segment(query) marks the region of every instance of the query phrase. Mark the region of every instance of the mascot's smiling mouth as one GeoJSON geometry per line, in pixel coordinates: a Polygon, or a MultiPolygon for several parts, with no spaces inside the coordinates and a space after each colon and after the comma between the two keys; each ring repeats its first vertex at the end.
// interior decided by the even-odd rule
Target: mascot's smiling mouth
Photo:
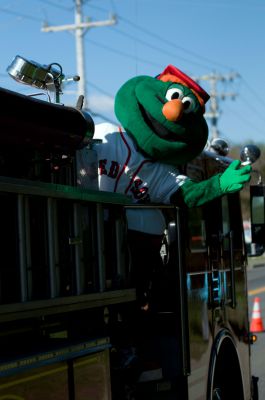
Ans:
{"type": "Polygon", "coordinates": [[[139,105],[140,110],[145,122],[150,128],[154,133],[162,139],[173,142],[177,142],[181,141],[185,143],[187,142],[186,138],[182,135],[177,134],[171,131],[164,126],[160,123],[140,104],[139,105]]]}

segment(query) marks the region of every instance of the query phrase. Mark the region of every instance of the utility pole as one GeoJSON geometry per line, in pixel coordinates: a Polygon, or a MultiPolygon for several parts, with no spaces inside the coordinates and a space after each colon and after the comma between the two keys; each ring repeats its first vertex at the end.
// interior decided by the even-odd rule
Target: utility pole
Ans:
{"type": "Polygon", "coordinates": [[[83,22],[83,14],[82,10],[83,0],[75,0],[75,24],[56,26],[50,26],[46,24],[42,27],[41,31],[46,32],[73,31],[75,32],[76,46],[76,53],[77,73],[80,78],[78,82],[78,98],[80,95],[84,96],[84,107],[87,108],[88,107],[87,96],[86,84],[85,61],[84,38],[85,33],[89,28],[96,27],[108,26],[116,24],[117,20],[113,14],[109,20],[101,21],[93,21],[83,22]]]}
{"type": "Polygon", "coordinates": [[[236,93],[217,93],[217,82],[232,82],[235,78],[239,76],[237,73],[233,73],[226,75],[222,75],[213,73],[211,74],[193,78],[197,81],[204,80],[209,81],[210,87],[210,92],[209,90],[210,98],[210,108],[209,112],[205,113],[205,117],[209,119],[211,123],[211,131],[212,139],[219,137],[219,132],[217,127],[218,119],[220,115],[219,110],[219,100],[223,100],[227,97],[235,98],[236,93]]]}

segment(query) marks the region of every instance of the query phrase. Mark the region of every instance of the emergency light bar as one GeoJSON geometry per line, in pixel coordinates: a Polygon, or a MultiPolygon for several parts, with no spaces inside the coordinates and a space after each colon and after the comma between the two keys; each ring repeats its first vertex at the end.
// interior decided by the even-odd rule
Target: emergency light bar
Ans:
{"type": "MultiPolygon", "coordinates": [[[[58,103],[60,102],[61,86],[63,82],[72,81],[77,81],[81,79],[77,75],[66,79],[63,73],[61,65],[57,63],[51,63],[48,65],[42,65],[34,61],[29,61],[22,57],[17,54],[7,69],[8,74],[15,80],[20,83],[26,84],[39,89],[55,92],[55,102],[58,103]]],[[[49,95],[48,97],[50,102],[51,102],[49,95]]]]}
{"type": "Polygon", "coordinates": [[[10,76],[18,82],[30,85],[39,89],[47,89],[50,85],[54,85],[54,82],[59,79],[62,80],[64,77],[60,64],[54,63],[47,65],[41,65],[33,61],[29,61],[22,57],[17,55],[13,60],[7,70],[10,76]]]}

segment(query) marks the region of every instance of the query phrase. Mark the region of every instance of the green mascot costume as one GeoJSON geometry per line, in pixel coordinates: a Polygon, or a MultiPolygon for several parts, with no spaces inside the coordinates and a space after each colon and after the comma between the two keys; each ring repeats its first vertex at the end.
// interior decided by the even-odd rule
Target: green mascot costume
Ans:
{"type": "Polygon", "coordinates": [[[244,183],[250,180],[251,166],[242,167],[239,160],[234,161],[223,174],[219,174],[205,181],[196,183],[179,173],[178,167],[190,161],[200,154],[206,145],[208,134],[208,129],[204,116],[205,104],[209,98],[208,94],[193,80],[174,66],[170,65],[157,77],[141,76],[135,77],[126,82],[117,93],[115,100],[115,114],[123,127],[119,127],[106,123],[100,124],[96,126],[94,138],[102,140],[102,144],[96,146],[99,162],[99,190],[104,190],[123,193],[131,197],[134,202],[154,202],[171,203],[177,197],[181,198],[188,207],[198,206],[224,194],[234,192],[243,188],[244,183]]]}
{"type": "MultiPolygon", "coordinates": [[[[180,173],[179,166],[189,162],[201,153],[206,144],[208,136],[208,128],[204,117],[205,105],[209,98],[208,94],[193,80],[174,66],[169,65],[162,73],[155,77],[145,76],[137,76],[127,81],[119,90],[115,99],[115,114],[123,127],[107,123],[96,125],[94,139],[100,139],[101,143],[95,146],[97,153],[99,165],[99,189],[126,194],[136,203],[159,203],[185,205],[189,207],[199,206],[217,197],[240,190],[246,182],[250,180],[251,166],[242,167],[240,161],[235,159],[223,174],[218,174],[203,182],[195,182],[180,173]]],[[[140,292],[146,293],[147,282],[151,266],[157,265],[159,257],[159,251],[154,250],[161,248],[161,238],[165,229],[165,222],[162,214],[158,209],[132,209],[127,212],[128,227],[132,253],[141,257],[141,264],[138,259],[133,263],[137,266],[136,281],[142,280],[143,286],[140,292]]]]}
{"type": "MultiPolygon", "coordinates": [[[[233,161],[225,171],[201,182],[195,182],[180,172],[180,166],[189,162],[202,152],[206,144],[208,136],[208,129],[204,116],[205,104],[210,97],[196,82],[174,66],[170,65],[157,77],[139,76],[128,80],[119,90],[115,99],[115,112],[121,126],[105,123],[96,125],[94,139],[99,139],[95,147],[98,159],[98,181],[100,190],[122,193],[130,197],[133,203],[153,203],[174,204],[187,207],[199,206],[225,194],[241,190],[250,179],[251,166],[242,166],[239,160],[233,161]]],[[[136,367],[136,377],[147,368],[142,365],[144,359],[157,363],[162,366],[163,378],[176,380],[179,375],[179,344],[175,333],[165,331],[158,340],[155,335],[158,328],[156,321],[157,310],[156,299],[162,296],[160,288],[160,272],[163,268],[160,252],[162,238],[166,228],[166,223],[162,211],[157,208],[136,207],[127,210],[128,238],[131,256],[133,277],[137,294],[139,319],[136,323],[139,329],[136,347],[140,362],[139,373],[136,367]]],[[[113,380],[115,399],[131,398],[122,393],[124,385],[118,373],[117,378],[113,380]]],[[[135,353],[128,347],[125,352],[131,355],[135,353]]],[[[177,395],[181,397],[181,383],[177,395]]],[[[163,324],[158,323],[160,331],[163,324]]]]}

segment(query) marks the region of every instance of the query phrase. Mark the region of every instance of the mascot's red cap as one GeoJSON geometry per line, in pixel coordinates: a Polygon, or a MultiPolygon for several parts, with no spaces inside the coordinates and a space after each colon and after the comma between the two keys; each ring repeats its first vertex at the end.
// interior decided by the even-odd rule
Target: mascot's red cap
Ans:
{"type": "Polygon", "coordinates": [[[170,81],[183,84],[191,89],[194,93],[203,103],[204,104],[208,101],[210,97],[208,93],[192,79],[184,73],[172,65],[168,65],[162,73],[156,77],[158,79],[167,82],[165,81],[170,81]]]}

